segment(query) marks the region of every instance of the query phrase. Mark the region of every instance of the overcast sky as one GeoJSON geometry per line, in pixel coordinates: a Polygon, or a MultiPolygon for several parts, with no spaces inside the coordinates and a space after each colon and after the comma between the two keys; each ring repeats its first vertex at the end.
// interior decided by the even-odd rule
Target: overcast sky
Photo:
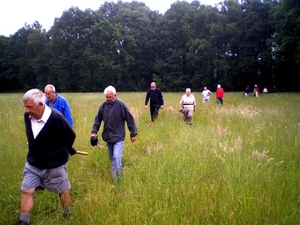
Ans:
{"type": "MultiPolygon", "coordinates": [[[[32,25],[34,21],[38,21],[42,26],[44,28],[48,31],[53,24],[55,17],[61,17],[62,13],[66,10],[73,6],[77,6],[82,10],[89,8],[93,10],[97,10],[106,0],[0,0],[0,35],[8,36],[14,33],[24,26],[25,23],[32,25]]],[[[165,11],[169,9],[171,4],[178,1],[176,0],[136,0],[139,2],[143,2],[152,10],[157,10],[161,13],[165,13],[165,11]]],[[[199,2],[202,4],[206,4],[215,5],[213,4],[221,1],[219,0],[200,0],[199,2]]],[[[119,0],[108,0],[108,2],[113,2],[117,3],[119,0]]],[[[123,2],[133,2],[130,0],[123,0],[123,2]]],[[[184,0],[187,2],[192,2],[192,0],[184,0]]]]}

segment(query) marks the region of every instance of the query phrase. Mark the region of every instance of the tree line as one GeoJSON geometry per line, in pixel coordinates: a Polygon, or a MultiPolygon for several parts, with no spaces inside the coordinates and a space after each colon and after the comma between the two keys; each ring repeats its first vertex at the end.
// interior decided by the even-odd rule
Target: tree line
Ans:
{"type": "Polygon", "coordinates": [[[61,18],[55,18],[53,25],[47,32],[37,20],[32,25],[26,24],[9,37],[0,36],[0,92],[22,91],[35,87],[42,89],[48,83],[54,84],[59,92],[85,92],[102,91],[107,85],[114,85],[118,91],[145,91],[149,86],[151,81],[155,81],[163,91],[182,91],[189,87],[198,92],[205,86],[213,90],[219,82],[228,91],[241,91],[248,85],[253,86],[254,84],[271,89],[274,85],[281,91],[300,91],[300,86],[296,81],[300,81],[300,0],[225,0],[213,6],[202,5],[196,0],[190,3],[182,1],[174,2],[164,14],[151,10],[143,2],[106,2],[95,11],[90,9],[81,10],[77,7],[72,7],[62,13],[61,18]]]}

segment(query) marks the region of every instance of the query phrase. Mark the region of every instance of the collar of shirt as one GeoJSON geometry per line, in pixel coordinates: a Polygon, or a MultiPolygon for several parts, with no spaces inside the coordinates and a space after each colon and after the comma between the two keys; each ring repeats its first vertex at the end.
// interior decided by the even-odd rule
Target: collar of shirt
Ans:
{"type": "Polygon", "coordinates": [[[45,104],[45,109],[43,113],[42,118],[39,120],[37,121],[43,121],[45,124],[49,118],[51,113],[51,109],[46,105],[45,104]]]}
{"type": "Polygon", "coordinates": [[[108,102],[107,100],[107,103],[109,106],[114,105],[115,101],[115,98],[112,102],[108,102]]]}
{"type": "Polygon", "coordinates": [[[38,120],[34,118],[31,118],[31,121],[32,131],[35,139],[36,137],[41,130],[42,129],[49,118],[52,111],[51,110],[46,104],[45,107],[42,117],[38,120]]]}

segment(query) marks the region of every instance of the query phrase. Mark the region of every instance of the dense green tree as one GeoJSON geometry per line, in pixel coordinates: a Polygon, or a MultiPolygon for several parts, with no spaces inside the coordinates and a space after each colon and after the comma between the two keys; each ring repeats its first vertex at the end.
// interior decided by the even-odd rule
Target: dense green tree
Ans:
{"type": "Polygon", "coordinates": [[[238,67],[240,72],[239,76],[242,83],[254,85],[254,84],[263,85],[272,85],[263,83],[270,79],[263,79],[268,73],[267,67],[262,66],[263,60],[267,60],[265,57],[267,56],[263,54],[272,50],[268,48],[267,41],[275,32],[270,25],[270,19],[269,15],[271,5],[264,3],[259,0],[249,0],[242,5],[243,15],[241,23],[244,28],[241,36],[242,40],[240,47],[240,51],[239,62],[238,67]]]}
{"type": "Polygon", "coordinates": [[[272,13],[272,22],[276,28],[276,32],[271,40],[272,42],[272,48],[274,52],[273,56],[275,60],[275,73],[274,77],[275,81],[274,85],[275,84],[283,90],[288,91],[292,91],[299,90],[299,86],[296,81],[300,80],[300,14],[300,2],[296,0],[283,0],[273,8],[272,13]]]}
{"type": "Polygon", "coordinates": [[[196,0],[190,3],[183,1],[174,2],[164,15],[150,9],[143,2],[106,2],[95,11],[88,9],[84,11],[75,6],[63,12],[62,16],[54,19],[54,24],[47,33],[37,21],[31,25],[26,24],[10,37],[0,36],[0,91],[24,90],[34,87],[43,88],[46,83],[53,83],[59,91],[102,91],[104,87],[110,84],[115,85],[119,91],[142,91],[148,88],[151,81],[155,80],[163,91],[182,91],[189,86],[193,91],[202,90],[203,86],[207,86],[213,91],[219,82],[228,91],[242,90],[248,85],[267,86],[270,90],[274,84],[282,90],[299,91],[295,81],[299,79],[300,73],[299,39],[300,33],[300,2],[295,0],[241,0],[224,0],[213,6],[202,5],[196,0]]]}
{"type": "Polygon", "coordinates": [[[16,60],[16,52],[12,49],[13,45],[11,43],[11,38],[3,36],[0,36],[0,50],[1,48],[0,55],[0,92],[11,91],[15,91],[20,89],[20,87],[19,80],[17,75],[16,60]]]}
{"type": "Polygon", "coordinates": [[[90,10],[83,11],[75,7],[73,7],[64,12],[60,18],[56,18],[53,26],[49,32],[50,41],[49,45],[50,57],[50,63],[51,71],[48,80],[56,86],[59,91],[80,91],[80,86],[82,85],[91,91],[91,87],[86,87],[86,82],[92,82],[90,81],[85,81],[85,78],[89,79],[90,74],[82,73],[87,71],[84,56],[85,49],[91,47],[90,38],[92,31],[91,26],[94,25],[97,20],[97,16],[90,10]]]}
{"type": "Polygon", "coordinates": [[[194,60],[190,53],[191,51],[193,56],[195,52],[190,45],[194,44],[195,33],[191,24],[193,21],[193,16],[197,12],[197,7],[191,7],[187,2],[177,2],[172,4],[170,9],[166,12],[164,16],[157,24],[156,44],[157,52],[155,67],[155,74],[161,77],[162,82],[168,84],[169,91],[183,90],[188,86],[192,87],[192,81],[191,80],[193,75],[190,70],[190,66],[189,61],[194,60]]]}
{"type": "Polygon", "coordinates": [[[43,69],[39,68],[39,63],[36,62],[40,60],[43,54],[43,47],[45,44],[45,31],[37,20],[35,23],[31,25],[25,24],[25,26],[17,31],[15,34],[10,37],[11,39],[9,45],[10,45],[9,49],[12,53],[7,53],[8,58],[11,60],[13,71],[8,71],[11,77],[17,76],[20,84],[21,84],[20,89],[27,89],[39,86],[38,85],[38,77],[43,76],[43,69]]]}
{"type": "Polygon", "coordinates": [[[155,39],[154,37],[155,25],[160,16],[157,12],[152,11],[143,3],[134,1],[130,3],[120,1],[116,4],[111,4],[105,3],[99,10],[116,26],[121,26],[120,31],[125,40],[122,40],[122,46],[128,55],[133,60],[131,64],[126,66],[130,66],[126,72],[126,78],[131,81],[125,85],[125,88],[131,90],[140,90],[146,88],[145,83],[151,82],[152,71],[153,71],[155,48],[155,39]]]}

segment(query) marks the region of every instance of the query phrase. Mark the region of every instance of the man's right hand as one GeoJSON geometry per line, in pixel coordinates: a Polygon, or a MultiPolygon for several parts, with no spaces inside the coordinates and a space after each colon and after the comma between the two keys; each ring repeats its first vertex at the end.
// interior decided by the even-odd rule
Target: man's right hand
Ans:
{"type": "Polygon", "coordinates": [[[91,136],[90,138],[90,142],[92,146],[96,146],[98,142],[98,140],[97,136],[91,136]]]}

